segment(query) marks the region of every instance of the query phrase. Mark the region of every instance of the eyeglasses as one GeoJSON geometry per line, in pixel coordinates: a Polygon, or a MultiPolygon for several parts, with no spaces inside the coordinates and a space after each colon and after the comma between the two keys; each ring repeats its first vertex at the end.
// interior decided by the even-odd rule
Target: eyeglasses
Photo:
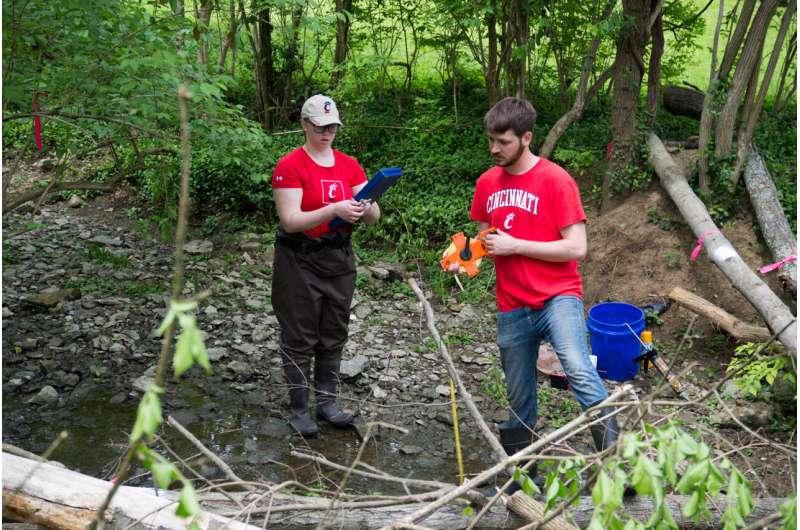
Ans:
{"type": "Polygon", "coordinates": [[[324,126],[318,126],[312,123],[309,119],[304,120],[309,124],[310,128],[317,134],[322,134],[326,132],[333,134],[337,132],[338,128],[338,124],[331,124],[324,126]]]}

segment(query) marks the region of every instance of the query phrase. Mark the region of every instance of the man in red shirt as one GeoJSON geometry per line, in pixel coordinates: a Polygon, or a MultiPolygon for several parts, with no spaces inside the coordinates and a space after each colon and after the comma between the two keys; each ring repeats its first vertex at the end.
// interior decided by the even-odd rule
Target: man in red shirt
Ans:
{"type": "MultiPolygon", "coordinates": [[[[496,272],[497,324],[497,339],[506,380],[510,418],[500,426],[501,442],[508,454],[513,454],[530,444],[537,419],[537,361],[540,342],[548,339],[558,356],[581,408],[586,409],[607,398],[608,394],[589,356],[582,298],[583,291],[577,261],[585,256],[587,248],[585,224],[586,220],[576,183],[564,169],[552,162],[534,155],[530,149],[536,112],[529,102],[514,98],[505,98],[496,104],[485,116],[490,152],[497,165],[485,172],[477,181],[470,217],[479,223],[479,230],[495,227],[497,232],[486,237],[487,250],[494,259],[496,272]]],[[[611,415],[590,428],[598,451],[608,447],[618,438],[618,424],[611,415]]],[[[611,409],[604,409],[602,415],[607,417],[611,409]]],[[[536,475],[535,465],[530,473],[536,475]]]]}

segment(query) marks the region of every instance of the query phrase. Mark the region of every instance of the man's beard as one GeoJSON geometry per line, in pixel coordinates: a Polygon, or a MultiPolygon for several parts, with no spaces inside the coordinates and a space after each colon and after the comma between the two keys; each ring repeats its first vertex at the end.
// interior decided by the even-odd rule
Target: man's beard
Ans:
{"type": "Polygon", "coordinates": [[[524,151],[525,147],[520,140],[518,140],[519,144],[518,150],[512,157],[507,159],[505,161],[494,159],[500,167],[509,167],[515,164],[521,157],[524,151]]]}

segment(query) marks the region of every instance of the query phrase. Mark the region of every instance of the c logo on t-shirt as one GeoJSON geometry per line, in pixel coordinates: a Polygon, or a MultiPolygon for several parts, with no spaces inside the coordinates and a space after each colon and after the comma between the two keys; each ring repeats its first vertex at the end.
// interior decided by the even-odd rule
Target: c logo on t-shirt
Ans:
{"type": "Polygon", "coordinates": [[[506,230],[510,230],[512,228],[511,224],[515,217],[515,213],[509,213],[506,217],[504,222],[502,227],[506,230]]]}
{"type": "Polygon", "coordinates": [[[341,181],[325,180],[321,180],[322,188],[322,202],[326,204],[331,204],[345,199],[343,187],[341,181]]]}

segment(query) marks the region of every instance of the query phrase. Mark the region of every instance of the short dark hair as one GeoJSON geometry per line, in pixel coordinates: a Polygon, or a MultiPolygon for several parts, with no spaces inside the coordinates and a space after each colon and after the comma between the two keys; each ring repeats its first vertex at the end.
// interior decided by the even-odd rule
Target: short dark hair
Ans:
{"type": "Polygon", "coordinates": [[[495,104],[486,114],[484,118],[484,124],[487,131],[496,134],[501,134],[511,129],[519,138],[526,132],[533,131],[535,124],[537,114],[530,102],[512,97],[506,97],[495,104]]]}

